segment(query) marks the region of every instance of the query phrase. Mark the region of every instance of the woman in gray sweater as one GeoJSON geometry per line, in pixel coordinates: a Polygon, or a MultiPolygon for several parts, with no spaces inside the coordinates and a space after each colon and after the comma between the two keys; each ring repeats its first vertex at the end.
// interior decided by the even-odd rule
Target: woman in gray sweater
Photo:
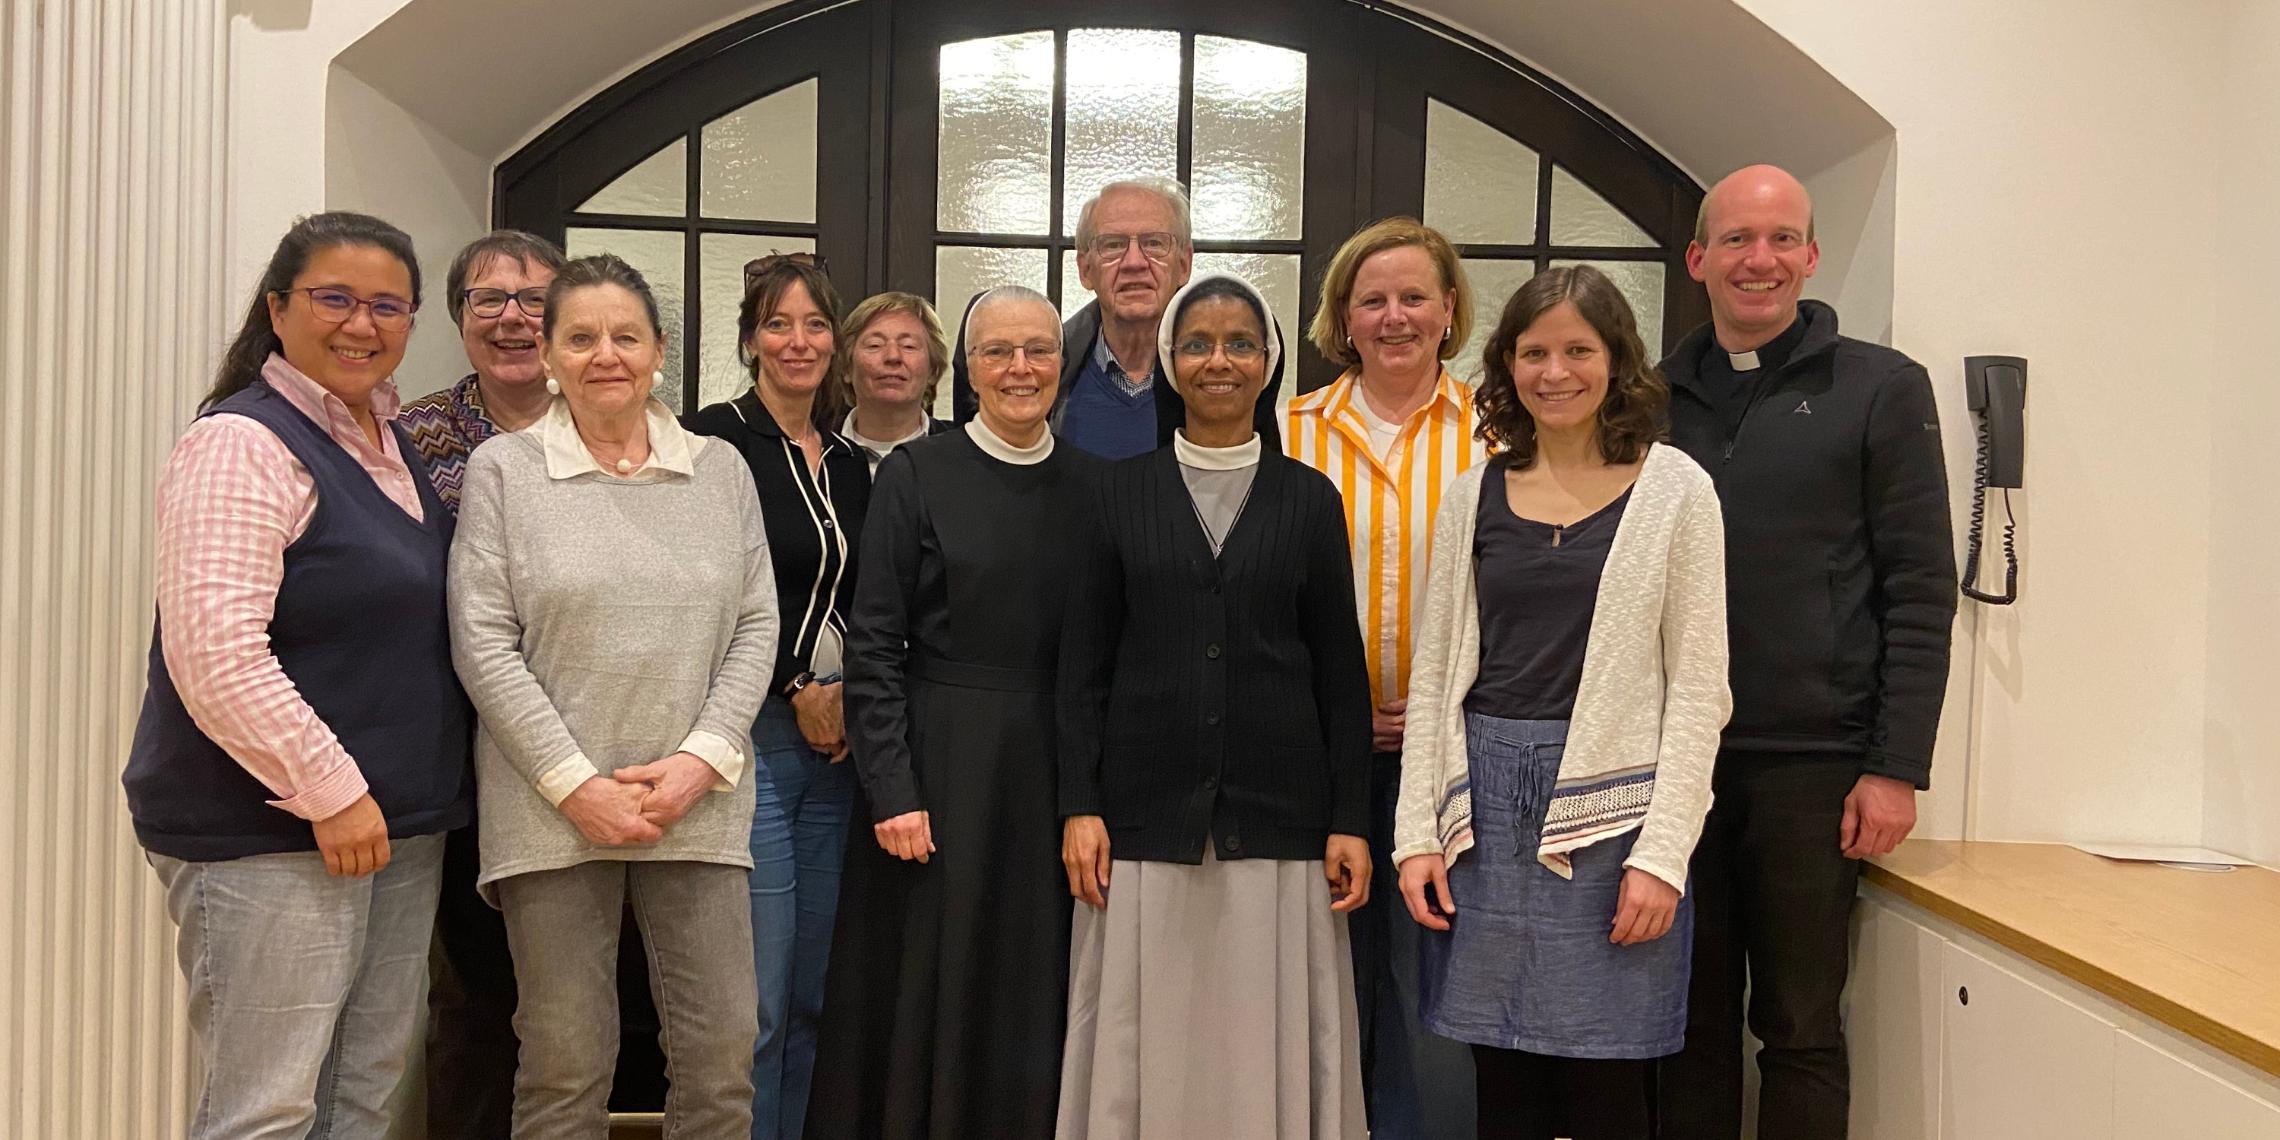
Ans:
{"type": "Polygon", "coordinates": [[[535,425],[485,442],[469,460],[449,585],[454,662],[479,716],[476,749],[482,892],[504,911],[520,992],[514,1137],[603,1137],[618,1034],[614,983],[621,910],[629,900],[645,938],[669,1065],[668,1131],[683,1137],[742,1138],[750,1129],[756,997],[746,890],[753,797],[745,742],[773,662],[778,625],[771,565],[754,486],[735,450],[687,433],[652,392],[664,351],[655,302],[643,278],[615,256],[574,260],[550,285],[543,335],[552,405],[535,425]]]}

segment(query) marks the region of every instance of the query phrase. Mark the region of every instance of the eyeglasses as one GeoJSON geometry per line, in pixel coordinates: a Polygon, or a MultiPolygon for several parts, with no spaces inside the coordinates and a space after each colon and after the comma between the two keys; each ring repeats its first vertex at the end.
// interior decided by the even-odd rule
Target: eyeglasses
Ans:
{"type": "Polygon", "coordinates": [[[1264,348],[1259,343],[1246,339],[1238,338],[1223,342],[1211,342],[1199,338],[1187,340],[1175,346],[1175,354],[1186,361],[1197,362],[1208,360],[1216,350],[1223,352],[1230,362],[1246,363],[1263,356],[1264,348]]]}
{"type": "Polygon", "coordinates": [[[404,331],[410,327],[416,307],[413,303],[393,296],[383,296],[366,300],[340,288],[320,286],[275,290],[280,296],[301,293],[308,296],[313,314],[321,321],[334,324],[346,324],[360,307],[369,309],[373,325],[388,331],[404,331]]]}
{"type": "Polygon", "coordinates": [[[474,288],[463,290],[462,295],[466,311],[486,319],[501,316],[510,300],[527,316],[535,318],[543,317],[546,309],[547,288],[532,287],[511,293],[497,288],[474,288]]]}
{"type": "Polygon", "coordinates": [[[771,251],[770,254],[748,261],[744,267],[743,276],[744,286],[748,291],[758,278],[785,263],[812,268],[820,272],[828,273],[828,261],[820,254],[802,251],[786,252],[771,251]]]}
{"type": "Polygon", "coordinates": [[[993,368],[1003,368],[1009,366],[1018,352],[1031,361],[1057,359],[1061,353],[1061,347],[1051,342],[1036,341],[1021,345],[999,342],[986,343],[971,350],[970,355],[993,368]]]}
{"type": "Polygon", "coordinates": [[[1178,242],[1174,235],[1166,232],[1149,232],[1137,234],[1098,234],[1090,240],[1087,247],[1095,263],[1100,264],[1120,259],[1129,245],[1137,243],[1144,257],[1151,262],[1166,263],[1170,261],[1178,248],[1178,242]]]}

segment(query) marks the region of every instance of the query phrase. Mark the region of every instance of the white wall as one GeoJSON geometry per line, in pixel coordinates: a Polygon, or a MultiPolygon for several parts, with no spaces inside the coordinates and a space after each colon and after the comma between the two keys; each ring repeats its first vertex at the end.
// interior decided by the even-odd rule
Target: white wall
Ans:
{"type": "MultiPolygon", "coordinates": [[[[2280,329],[2280,294],[2270,270],[2280,263],[2280,231],[2272,223],[2273,204],[2280,201],[2280,146],[2273,145],[2274,123],[2280,116],[2280,6],[2265,0],[2237,0],[2221,68],[2227,80],[2217,127],[2219,156],[2209,174],[2219,196],[2211,231],[2221,243],[2221,256],[2211,268],[2214,289],[2212,449],[2215,473],[2207,500],[2211,536],[2207,714],[2206,835],[2210,845],[2280,865],[2280,647],[2280,589],[2274,582],[2280,563],[2280,502],[2270,477],[2276,424],[2280,424],[2280,388],[2259,365],[2272,351],[2273,332],[2280,329]]],[[[2191,510],[2191,501],[2179,496],[2178,509],[2191,510]]]]}
{"type": "Polygon", "coordinates": [[[412,235],[424,275],[425,303],[395,382],[407,400],[450,384],[468,371],[467,357],[445,300],[447,268],[461,246],[488,230],[492,160],[467,151],[345,69],[334,66],[328,76],[326,123],[333,142],[326,155],[326,208],[357,210],[383,216],[412,235]]]}
{"type": "Polygon", "coordinates": [[[1953,476],[1965,471],[1972,437],[1960,406],[1960,358],[1995,351],[2029,356],[2028,490],[2021,494],[2024,602],[2013,610],[1980,614],[1982,668],[1973,675],[1969,642],[1959,646],[1958,667],[1981,698],[1971,829],[1976,838],[2202,840],[2204,788],[2202,745],[2210,625],[2211,484],[2208,437],[2219,360],[2210,273],[2240,239],[2217,226],[2212,154],[2253,148],[2273,130],[2261,122],[2228,139],[2218,130],[2223,43],[2243,40],[2225,7],[2107,0],[1916,0],[1908,4],[1838,5],[1809,0],[1741,0],[1889,119],[1897,130],[1892,343],[1928,364],[1940,395],[1953,476]]]}
{"type": "Polygon", "coordinates": [[[231,4],[229,100],[230,232],[227,296],[235,309],[248,299],[275,244],[296,217],[328,209],[357,209],[383,216],[414,235],[429,294],[397,381],[407,399],[463,375],[464,362],[442,298],[442,274],[459,242],[482,231],[465,225],[470,202],[477,228],[488,218],[488,161],[442,140],[332,64],[333,59],[404,6],[406,0],[236,0],[231,4]],[[354,130],[334,131],[338,107],[358,114],[354,130]]]}

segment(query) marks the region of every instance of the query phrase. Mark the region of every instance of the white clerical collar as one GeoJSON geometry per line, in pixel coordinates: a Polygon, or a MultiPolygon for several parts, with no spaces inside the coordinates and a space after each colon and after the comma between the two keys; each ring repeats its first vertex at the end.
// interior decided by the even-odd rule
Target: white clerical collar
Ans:
{"type": "Polygon", "coordinates": [[[978,416],[965,425],[966,433],[985,453],[998,460],[1015,465],[1033,465],[1044,461],[1053,451],[1054,439],[1050,430],[1041,432],[1039,441],[1027,448],[1017,447],[1001,438],[985,426],[978,416]]]}
{"type": "Polygon", "coordinates": [[[558,395],[552,400],[545,415],[524,431],[537,432],[546,458],[549,478],[560,480],[588,474],[601,474],[611,478],[651,481],[662,471],[692,477],[694,458],[704,444],[704,440],[685,431],[671,411],[658,399],[651,397],[644,408],[650,454],[640,466],[616,470],[605,469],[586,446],[578,431],[566,399],[558,395]]]}
{"type": "Polygon", "coordinates": [[[1733,370],[1737,372],[1745,372],[1757,370],[1761,365],[1757,351],[1752,350],[1744,353],[1728,353],[1730,364],[1733,370]]]}
{"type": "Polygon", "coordinates": [[[1244,443],[1222,447],[1210,447],[1194,444],[1186,436],[1183,428],[1174,432],[1173,447],[1177,460],[1181,465],[1202,470],[1236,470],[1258,464],[1261,458],[1261,439],[1255,431],[1244,443]]]}
{"type": "Polygon", "coordinates": [[[913,442],[926,436],[930,426],[926,417],[921,416],[917,430],[903,437],[889,441],[875,440],[860,434],[856,429],[856,412],[850,411],[843,423],[840,434],[852,442],[882,457],[904,444],[913,442]]]}

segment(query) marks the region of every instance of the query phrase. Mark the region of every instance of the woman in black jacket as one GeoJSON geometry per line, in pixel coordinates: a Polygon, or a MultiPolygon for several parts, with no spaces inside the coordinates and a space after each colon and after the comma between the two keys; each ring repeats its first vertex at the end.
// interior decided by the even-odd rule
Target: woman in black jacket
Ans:
{"type": "Polygon", "coordinates": [[[1058,1136],[1356,1138],[1364,1134],[1355,1007],[1344,915],[1367,899],[1369,696],[1340,495],[1328,478],[1265,447],[1254,427],[1254,406],[1281,351],[1263,297],[1240,277],[1207,274],[1174,296],[1159,339],[1186,412],[1172,446],[1110,466],[1097,488],[1093,537],[1071,600],[1060,669],[1062,712],[1059,796],[1070,890],[1077,898],[1058,1136]]]}

